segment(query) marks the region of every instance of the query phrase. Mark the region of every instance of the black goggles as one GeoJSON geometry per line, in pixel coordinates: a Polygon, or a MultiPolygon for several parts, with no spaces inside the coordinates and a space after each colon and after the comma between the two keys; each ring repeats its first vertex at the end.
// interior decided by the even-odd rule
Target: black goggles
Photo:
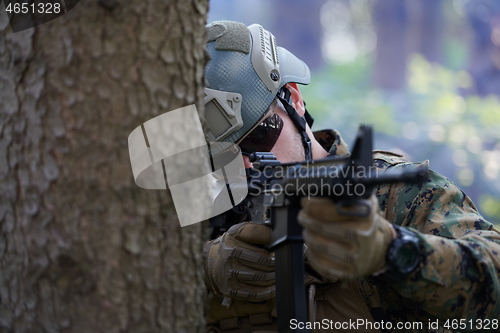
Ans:
{"type": "Polygon", "coordinates": [[[239,145],[240,148],[243,153],[250,154],[256,152],[269,152],[274,146],[279,137],[282,130],[284,124],[282,119],[275,113],[273,113],[269,117],[265,119],[254,128],[243,140],[239,145]]]}

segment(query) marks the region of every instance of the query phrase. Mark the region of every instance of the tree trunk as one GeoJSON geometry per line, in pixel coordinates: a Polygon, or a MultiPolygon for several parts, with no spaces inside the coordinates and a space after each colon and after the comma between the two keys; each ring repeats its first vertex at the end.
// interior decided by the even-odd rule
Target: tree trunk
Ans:
{"type": "Polygon", "coordinates": [[[500,95],[500,3],[495,0],[475,0],[467,3],[465,6],[469,23],[473,33],[474,38],[468,67],[468,71],[472,76],[474,83],[474,88],[467,92],[485,96],[492,94],[500,95]]]}
{"type": "Polygon", "coordinates": [[[0,19],[0,261],[0,332],[202,332],[204,327],[203,310],[204,290],[202,260],[203,233],[201,223],[180,228],[169,191],[144,190],[134,184],[128,152],[127,139],[130,132],[144,122],[164,112],[195,103],[201,109],[205,48],[204,28],[208,3],[204,0],[175,1],[135,0],[122,1],[83,1],[66,15],[38,27],[13,34],[3,13],[0,19]]]}
{"type": "Polygon", "coordinates": [[[373,19],[377,36],[377,54],[374,71],[374,83],[379,87],[390,90],[403,90],[406,86],[406,74],[408,53],[420,53],[430,62],[441,62],[441,54],[443,19],[443,8],[442,0],[375,0],[373,7],[373,19]]]}
{"type": "Polygon", "coordinates": [[[275,0],[271,2],[273,17],[281,18],[271,20],[269,30],[273,32],[279,45],[289,50],[308,65],[312,71],[319,69],[323,64],[323,56],[321,48],[321,42],[323,33],[320,18],[320,11],[325,1],[323,0],[310,0],[306,1],[298,0],[275,0]],[[294,22],[304,22],[305,20],[308,24],[297,24],[294,22]]]}
{"type": "Polygon", "coordinates": [[[445,19],[443,15],[443,4],[442,0],[412,0],[406,2],[407,6],[408,20],[409,22],[407,30],[408,47],[407,54],[420,53],[430,62],[442,63],[442,59],[443,31],[445,19]]]}
{"type": "Polygon", "coordinates": [[[376,58],[373,77],[375,85],[384,89],[393,90],[400,90],[405,88],[406,84],[406,63],[407,53],[406,36],[407,20],[406,5],[404,1],[398,0],[376,0],[373,5],[373,19],[377,37],[376,58]]]}

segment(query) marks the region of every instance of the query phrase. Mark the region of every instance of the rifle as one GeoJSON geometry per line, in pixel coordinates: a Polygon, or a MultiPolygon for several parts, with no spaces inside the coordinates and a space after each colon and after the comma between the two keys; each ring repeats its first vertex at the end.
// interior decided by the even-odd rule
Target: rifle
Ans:
{"type": "MultiPolygon", "coordinates": [[[[279,333],[295,332],[308,333],[307,329],[290,329],[290,322],[293,318],[299,322],[308,322],[304,280],[305,271],[304,266],[302,228],[297,220],[301,197],[320,196],[330,197],[338,206],[339,211],[347,215],[352,214],[347,208],[360,198],[369,198],[378,184],[409,182],[418,182],[427,178],[428,167],[408,168],[401,172],[384,172],[378,175],[378,170],[373,166],[372,137],[372,128],[368,126],[360,126],[351,155],[344,157],[330,157],[310,162],[279,163],[273,153],[265,152],[254,153],[249,157],[254,167],[247,171],[248,189],[249,195],[231,211],[212,218],[210,222],[214,230],[213,235],[226,231],[229,227],[246,219],[256,223],[269,225],[272,229],[270,249],[275,252],[276,274],[276,292],[279,333]]],[[[370,213],[370,207],[366,206],[366,214],[370,213]]]]}

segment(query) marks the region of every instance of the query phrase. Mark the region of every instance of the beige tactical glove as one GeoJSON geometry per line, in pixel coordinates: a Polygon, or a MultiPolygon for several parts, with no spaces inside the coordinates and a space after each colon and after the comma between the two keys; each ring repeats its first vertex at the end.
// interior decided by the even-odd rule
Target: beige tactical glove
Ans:
{"type": "Polygon", "coordinates": [[[299,212],[298,220],[304,228],[303,234],[305,243],[308,247],[308,260],[311,266],[319,273],[325,277],[350,278],[356,278],[380,272],[385,266],[387,249],[390,243],[396,235],[395,231],[391,224],[378,214],[378,202],[374,194],[368,199],[361,199],[351,206],[343,208],[343,212],[339,212],[337,204],[328,198],[315,197],[311,198],[303,198],[301,202],[303,209],[299,212]],[[365,216],[348,215],[358,213],[365,216]]]}
{"type": "Polygon", "coordinates": [[[269,245],[271,237],[271,230],[268,226],[244,222],[233,226],[222,236],[206,244],[205,250],[207,254],[206,265],[206,283],[214,291],[228,297],[241,300],[259,301],[273,298],[275,294],[275,275],[274,270],[275,262],[274,253],[261,247],[265,245],[269,245]]]}

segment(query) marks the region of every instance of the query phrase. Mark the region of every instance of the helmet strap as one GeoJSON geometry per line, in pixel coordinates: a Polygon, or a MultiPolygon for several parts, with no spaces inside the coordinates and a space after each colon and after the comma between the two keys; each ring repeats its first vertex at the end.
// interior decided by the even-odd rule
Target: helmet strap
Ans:
{"type": "Polygon", "coordinates": [[[286,110],[290,118],[298,130],[301,137],[303,146],[304,146],[305,158],[306,161],[312,161],[312,150],[311,141],[306,131],[306,124],[312,125],[313,119],[306,110],[305,116],[301,117],[294,108],[290,105],[291,97],[291,93],[286,87],[282,87],[278,92],[277,97],[281,102],[286,110]],[[283,97],[281,96],[283,92],[283,97]]]}

